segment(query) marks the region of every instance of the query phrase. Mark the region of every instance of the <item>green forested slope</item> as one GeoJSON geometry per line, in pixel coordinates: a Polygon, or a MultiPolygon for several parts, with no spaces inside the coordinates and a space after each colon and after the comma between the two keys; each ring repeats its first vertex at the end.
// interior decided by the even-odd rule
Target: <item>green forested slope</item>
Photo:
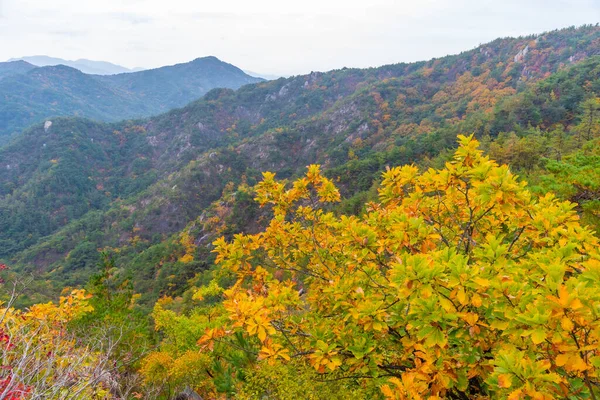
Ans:
{"type": "MultiPolygon", "coordinates": [[[[381,171],[388,166],[415,162],[428,167],[442,163],[460,132],[474,133],[502,161],[502,157],[523,173],[539,174],[558,148],[570,151],[583,146],[583,141],[566,148],[556,144],[576,136],[582,121],[584,101],[598,96],[600,28],[592,26],[551,32],[536,37],[501,39],[462,54],[420,63],[391,65],[367,70],[347,69],[249,85],[236,91],[220,89],[183,108],[147,120],[108,124],[92,123],[82,119],[56,119],[48,129],[38,125],[0,151],[0,210],[0,256],[25,270],[40,273],[58,286],[84,283],[99,259],[98,248],[118,249],[118,263],[147,301],[167,292],[182,293],[191,277],[211,265],[206,246],[212,234],[205,223],[216,213],[228,221],[222,229],[227,233],[258,228],[261,216],[248,199],[229,198],[217,204],[228,182],[253,184],[264,170],[276,171],[280,177],[296,176],[308,163],[321,163],[348,199],[340,207],[340,211],[359,213],[381,171]],[[179,234],[187,225],[193,232],[200,257],[189,263],[181,262],[179,234]],[[506,141],[520,143],[505,155],[506,141]]],[[[51,294],[46,284],[39,294],[51,294]]]]}

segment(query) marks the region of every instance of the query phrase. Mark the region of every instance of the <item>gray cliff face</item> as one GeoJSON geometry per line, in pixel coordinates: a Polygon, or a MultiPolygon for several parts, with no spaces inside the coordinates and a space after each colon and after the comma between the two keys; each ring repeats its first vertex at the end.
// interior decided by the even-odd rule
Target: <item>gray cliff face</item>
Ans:
{"type": "Polygon", "coordinates": [[[525,46],[519,53],[517,53],[514,58],[514,62],[521,62],[527,54],[529,51],[529,45],[525,46]]]}

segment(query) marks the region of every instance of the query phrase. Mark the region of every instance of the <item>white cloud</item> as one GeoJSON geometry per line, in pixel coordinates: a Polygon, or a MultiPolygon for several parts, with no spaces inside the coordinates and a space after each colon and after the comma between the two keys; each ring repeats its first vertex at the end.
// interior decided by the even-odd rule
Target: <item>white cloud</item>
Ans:
{"type": "Polygon", "coordinates": [[[571,25],[600,21],[600,6],[596,0],[418,0],[305,0],[301,1],[247,0],[192,1],[176,0],[0,0],[0,59],[27,55],[42,54],[71,59],[82,58],[99,59],[131,66],[153,67],[187,61],[200,56],[213,55],[246,69],[266,73],[292,74],[350,66],[364,67],[396,62],[418,60],[462,51],[500,36],[529,34],[571,25]]]}

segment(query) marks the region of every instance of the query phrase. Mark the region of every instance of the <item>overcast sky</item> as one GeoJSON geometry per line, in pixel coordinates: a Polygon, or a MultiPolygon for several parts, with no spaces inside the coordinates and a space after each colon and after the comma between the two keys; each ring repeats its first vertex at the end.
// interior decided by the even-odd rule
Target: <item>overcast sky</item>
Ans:
{"type": "Polygon", "coordinates": [[[524,35],[575,25],[600,22],[600,0],[288,0],[0,0],[0,59],[42,54],[69,59],[84,58],[109,61],[129,67],[155,67],[188,61],[201,56],[214,55],[243,69],[268,74],[290,75],[345,67],[368,67],[403,61],[415,61],[457,53],[499,37],[524,35]]]}

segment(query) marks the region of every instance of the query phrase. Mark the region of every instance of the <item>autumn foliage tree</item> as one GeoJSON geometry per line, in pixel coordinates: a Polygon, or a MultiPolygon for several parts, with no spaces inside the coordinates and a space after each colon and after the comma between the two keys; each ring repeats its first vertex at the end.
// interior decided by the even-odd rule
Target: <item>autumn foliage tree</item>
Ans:
{"type": "Polygon", "coordinates": [[[12,307],[9,301],[0,305],[0,399],[106,399],[111,398],[108,388],[110,377],[107,360],[103,355],[103,345],[95,346],[91,344],[81,344],[75,336],[70,333],[69,324],[93,309],[89,304],[89,295],[82,290],[74,290],[66,296],[62,296],[57,304],[51,303],[35,305],[26,310],[19,310],[12,307]]]}
{"type": "Polygon", "coordinates": [[[219,266],[237,275],[237,282],[224,293],[223,311],[230,323],[206,329],[199,343],[208,355],[215,345],[245,338],[256,351],[254,370],[267,365],[308,364],[327,381],[345,379],[380,390],[380,395],[393,399],[446,398],[597,398],[599,393],[600,269],[598,242],[589,229],[580,225],[572,203],[557,201],[551,194],[537,199],[505,166],[500,166],[481,154],[476,139],[461,136],[459,149],[443,169],[420,172],[413,166],[393,168],[384,173],[379,202],[371,204],[363,216],[337,216],[326,208],[340,197],[333,183],[322,175],[318,166],[310,166],[306,176],[289,185],[268,172],[256,189],[259,203],[273,207],[274,216],[267,230],[257,235],[237,235],[230,243],[221,238],[215,243],[219,266]]]}

